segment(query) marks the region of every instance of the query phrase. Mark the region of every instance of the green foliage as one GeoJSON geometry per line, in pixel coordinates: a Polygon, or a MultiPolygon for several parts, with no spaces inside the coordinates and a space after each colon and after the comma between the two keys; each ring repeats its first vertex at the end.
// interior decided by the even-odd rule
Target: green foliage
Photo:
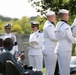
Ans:
{"type": "Polygon", "coordinates": [[[76,0],[37,0],[39,1],[35,0],[29,0],[27,1],[31,2],[33,7],[39,12],[41,12],[41,14],[45,14],[45,11],[48,9],[52,10],[56,12],[58,14],[59,9],[65,8],[66,9],[70,10],[70,14],[72,15],[76,14],[76,0]]]}
{"type": "MultiPolygon", "coordinates": [[[[30,22],[30,18],[26,17],[22,17],[22,19],[16,20],[11,19],[10,21],[6,21],[8,20],[4,21],[1,17],[0,24],[0,34],[5,32],[4,25],[9,22],[12,23],[12,32],[21,33],[19,34],[31,33],[30,22]]],[[[6,20],[6,17],[5,18],[6,20]]]]}
{"type": "Polygon", "coordinates": [[[14,26],[13,24],[12,31],[12,32],[23,33],[22,31],[22,27],[20,25],[16,24],[14,26]]]}
{"type": "Polygon", "coordinates": [[[46,69],[44,68],[42,68],[42,71],[44,75],[46,69]]]}
{"type": "Polygon", "coordinates": [[[44,23],[46,20],[46,18],[44,17],[37,16],[35,20],[33,21],[36,21],[40,23],[39,27],[40,31],[43,31],[43,27],[44,23]]]}
{"type": "Polygon", "coordinates": [[[1,23],[0,25],[0,32],[2,32],[2,27],[3,27],[1,23]]]}
{"type": "Polygon", "coordinates": [[[17,25],[18,24],[22,27],[22,31],[25,33],[30,33],[31,28],[30,27],[30,18],[24,17],[22,17],[22,19],[16,21],[17,25]]]}
{"type": "Polygon", "coordinates": [[[74,43],[72,46],[72,56],[75,56],[75,50],[74,50],[76,45],[74,43]]]}
{"type": "Polygon", "coordinates": [[[68,21],[69,25],[73,25],[72,24],[75,18],[75,15],[70,15],[70,16],[68,21]]]}
{"type": "Polygon", "coordinates": [[[30,21],[34,21],[36,18],[37,17],[30,17],[30,21]]]}
{"type": "Polygon", "coordinates": [[[71,13],[71,15],[76,14],[76,0],[69,0],[69,8],[71,9],[69,9],[71,13]]]}

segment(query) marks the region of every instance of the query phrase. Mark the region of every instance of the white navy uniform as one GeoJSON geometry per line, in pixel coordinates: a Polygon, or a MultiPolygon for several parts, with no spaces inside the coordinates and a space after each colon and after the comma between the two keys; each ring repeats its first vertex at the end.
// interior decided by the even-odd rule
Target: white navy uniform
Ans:
{"type": "Polygon", "coordinates": [[[73,23],[71,27],[74,35],[76,38],[76,18],[75,18],[73,23]]]}
{"type": "MultiPolygon", "coordinates": [[[[71,27],[74,37],[76,38],[76,18],[75,18],[73,23],[71,27]]],[[[75,55],[76,53],[76,44],[75,46],[75,55]]]]}
{"type": "Polygon", "coordinates": [[[52,23],[48,20],[47,20],[44,25],[43,28],[43,39],[44,37],[43,44],[43,51],[42,51],[44,59],[46,71],[45,75],[54,75],[55,67],[57,59],[57,56],[54,52],[54,50],[56,46],[57,40],[55,36],[54,30],[55,30],[54,24],[52,23]]]}
{"type": "Polygon", "coordinates": [[[7,34],[9,33],[5,33],[3,36],[3,38],[8,37],[6,36],[10,36],[12,39],[13,37],[14,43],[13,49],[10,51],[13,55],[15,54],[17,56],[17,54],[14,53],[17,53],[19,50],[18,49],[17,40],[15,35],[11,33],[7,34]]]}
{"type": "Polygon", "coordinates": [[[68,25],[66,21],[62,20],[61,21],[57,23],[56,27],[55,34],[58,40],[56,48],[55,49],[56,54],[57,52],[58,57],[58,61],[59,65],[60,75],[70,75],[70,65],[71,55],[72,47],[72,43],[76,43],[76,38],[73,37],[72,34],[70,26],[68,25]]]}
{"type": "Polygon", "coordinates": [[[34,41],[38,42],[39,45],[37,47],[33,46],[29,46],[29,50],[28,54],[29,60],[30,65],[34,67],[33,68],[37,69],[41,71],[42,71],[42,67],[43,63],[42,65],[43,61],[42,48],[42,44],[43,46],[42,42],[43,38],[43,34],[41,32],[37,31],[35,32],[31,34],[30,33],[29,42],[33,42],[34,41]]]}

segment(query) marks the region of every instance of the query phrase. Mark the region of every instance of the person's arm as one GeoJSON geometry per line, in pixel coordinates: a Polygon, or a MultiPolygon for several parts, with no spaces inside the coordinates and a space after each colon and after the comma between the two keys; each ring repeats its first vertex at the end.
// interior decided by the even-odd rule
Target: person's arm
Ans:
{"type": "Polygon", "coordinates": [[[18,45],[16,36],[14,35],[13,34],[14,40],[14,44],[16,51],[20,51],[18,49],[18,45]]]}
{"type": "Polygon", "coordinates": [[[17,56],[19,52],[17,40],[16,36],[13,34],[13,36],[12,36],[14,40],[14,44],[13,49],[15,49],[15,53],[14,54],[17,59],[17,56]]]}
{"type": "Polygon", "coordinates": [[[34,47],[31,43],[31,38],[32,34],[30,34],[29,39],[28,47],[29,46],[28,48],[31,49],[29,48],[34,48],[34,47]]]}

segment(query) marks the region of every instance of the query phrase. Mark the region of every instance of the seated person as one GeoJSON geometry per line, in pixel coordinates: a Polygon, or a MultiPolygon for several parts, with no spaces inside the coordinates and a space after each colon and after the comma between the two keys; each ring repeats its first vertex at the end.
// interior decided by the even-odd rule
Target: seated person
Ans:
{"type": "MultiPolygon", "coordinates": [[[[6,61],[8,60],[12,61],[22,74],[22,75],[26,75],[27,72],[31,73],[29,74],[31,75],[33,75],[31,74],[35,72],[37,71],[33,71],[32,67],[27,66],[29,65],[24,65],[24,67],[22,67],[22,65],[18,63],[16,59],[14,58],[16,57],[9,52],[12,50],[13,46],[13,39],[8,37],[8,38],[3,39],[3,51],[0,55],[0,64],[1,62],[3,66],[4,65],[6,68],[5,64],[6,66],[6,61]],[[27,69],[27,70],[26,71],[26,69],[27,69]]],[[[41,71],[40,73],[42,73],[41,71]]],[[[40,74],[39,73],[39,75],[40,75],[40,74]]]]}
{"type": "Polygon", "coordinates": [[[11,38],[6,38],[4,39],[3,40],[3,51],[0,55],[0,64],[1,62],[4,66],[5,65],[7,60],[9,60],[13,62],[18,68],[21,72],[22,74],[26,71],[25,70],[18,62],[17,64],[17,60],[16,60],[14,55],[13,55],[8,51],[11,51],[13,47],[13,39],[11,38]]]}
{"type": "Polygon", "coordinates": [[[2,52],[3,48],[3,40],[1,36],[0,37],[0,54],[2,52]]]}
{"type": "MultiPolygon", "coordinates": [[[[6,70],[5,71],[5,67],[1,62],[0,65],[0,73],[5,74],[6,70]]],[[[3,49],[3,40],[1,36],[0,37],[0,55],[2,53],[3,49]]]]}

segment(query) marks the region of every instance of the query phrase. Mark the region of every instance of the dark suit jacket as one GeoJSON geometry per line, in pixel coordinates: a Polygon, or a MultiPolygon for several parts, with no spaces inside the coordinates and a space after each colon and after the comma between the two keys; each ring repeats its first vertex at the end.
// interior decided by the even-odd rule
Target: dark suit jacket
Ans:
{"type": "Polygon", "coordinates": [[[14,55],[12,55],[8,50],[7,51],[5,47],[5,52],[2,52],[0,55],[0,62],[4,65],[5,65],[7,60],[9,60],[13,62],[19,69],[22,73],[24,72],[24,68],[19,64],[18,64],[16,59],[15,59],[14,55]]]}

